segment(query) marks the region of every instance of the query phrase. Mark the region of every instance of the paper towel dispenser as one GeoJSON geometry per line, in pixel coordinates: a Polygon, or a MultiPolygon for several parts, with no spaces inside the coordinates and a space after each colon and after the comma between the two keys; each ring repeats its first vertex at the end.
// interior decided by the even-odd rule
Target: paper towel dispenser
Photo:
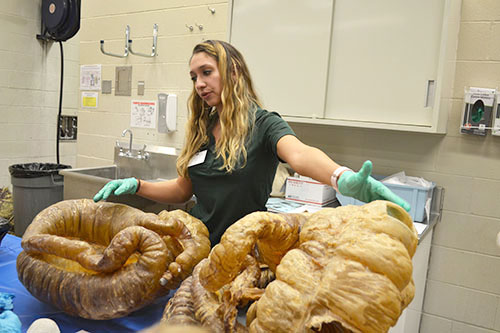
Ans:
{"type": "Polygon", "coordinates": [[[171,132],[176,130],[177,112],[177,94],[171,94],[159,93],[158,96],[158,132],[162,133],[166,133],[171,132]]]}

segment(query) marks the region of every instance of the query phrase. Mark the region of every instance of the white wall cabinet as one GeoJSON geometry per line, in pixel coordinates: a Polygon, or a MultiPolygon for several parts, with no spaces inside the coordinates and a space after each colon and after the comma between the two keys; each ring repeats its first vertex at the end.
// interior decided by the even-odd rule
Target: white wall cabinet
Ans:
{"type": "Polygon", "coordinates": [[[267,109],[277,111],[288,121],[436,133],[444,133],[451,99],[460,16],[461,0],[319,0],[309,1],[287,0],[233,0],[231,6],[230,41],[242,52],[248,63],[259,94],[267,109]]]}
{"type": "Polygon", "coordinates": [[[301,117],[323,117],[328,71],[330,35],[333,7],[333,0],[316,0],[312,1],[292,0],[235,0],[232,7],[231,32],[231,43],[241,51],[247,62],[258,93],[267,109],[276,111],[283,115],[301,117]]]}

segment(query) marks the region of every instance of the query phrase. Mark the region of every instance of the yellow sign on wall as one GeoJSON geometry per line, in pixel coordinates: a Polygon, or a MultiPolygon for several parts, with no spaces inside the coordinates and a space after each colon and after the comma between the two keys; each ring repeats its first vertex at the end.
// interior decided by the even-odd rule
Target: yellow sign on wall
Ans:
{"type": "Polygon", "coordinates": [[[98,106],[98,93],[96,92],[82,92],[82,97],[81,106],[85,108],[97,108],[98,106]]]}

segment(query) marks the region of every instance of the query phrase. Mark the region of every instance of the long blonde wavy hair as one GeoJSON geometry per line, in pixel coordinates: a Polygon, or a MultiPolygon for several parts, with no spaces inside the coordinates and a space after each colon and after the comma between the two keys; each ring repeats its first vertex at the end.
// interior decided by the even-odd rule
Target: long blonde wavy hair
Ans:
{"type": "MultiPolygon", "coordinates": [[[[223,164],[221,168],[230,173],[238,167],[238,162],[241,156],[244,166],[247,158],[247,151],[245,145],[252,129],[255,119],[255,111],[261,104],[254,90],[250,74],[243,57],[240,52],[227,42],[216,40],[208,40],[195,46],[191,56],[203,52],[215,59],[222,82],[221,100],[222,110],[217,110],[221,127],[221,135],[216,144],[216,158],[223,158],[223,164]]],[[[188,179],[188,163],[204,144],[208,143],[209,139],[208,132],[212,123],[216,119],[217,113],[212,112],[212,108],[198,95],[194,85],[188,101],[188,108],[190,115],[186,128],[186,142],[177,161],[177,173],[188,179]]]]}

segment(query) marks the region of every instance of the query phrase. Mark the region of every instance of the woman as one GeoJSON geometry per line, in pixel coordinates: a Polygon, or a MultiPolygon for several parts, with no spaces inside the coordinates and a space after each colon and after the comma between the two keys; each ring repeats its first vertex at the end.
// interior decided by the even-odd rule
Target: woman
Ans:
{"type": "Polygon", "coordinates": [[[94,197],[94,201],[105,199],[110,195],[135,194],[158,202],[179,203],[187,201],[194,194],[198,200],[190,213],[204,222],[209,229],[212,246],[217,244],[227,227],[245,215],[258,210],[266,210],[265,205],[270,193],[277,166],[280,160],[286,162],[299,174],[310,177],[325,184],[330,184],[344,195],[351,196],[365,202],[380,199],[393,201],[408,210],[410,205],[397,196],[381,183],[370,177],[372,166],[370,161],[366,162],[358,173],[337,164],[319,149],[303,144],[288,125],[278,114],[263,110],[253,87],[249,71],[241,54],[231,45],[223,41],[209,40],[195,46],[190,62],[190,75],[193,82],[193,89],[188,102],[190,114],[186,132],[186,143],[177,161],[178,178],[168,181],[151,183],[133,178],[114,180],[105,185],[94,197]]]}

